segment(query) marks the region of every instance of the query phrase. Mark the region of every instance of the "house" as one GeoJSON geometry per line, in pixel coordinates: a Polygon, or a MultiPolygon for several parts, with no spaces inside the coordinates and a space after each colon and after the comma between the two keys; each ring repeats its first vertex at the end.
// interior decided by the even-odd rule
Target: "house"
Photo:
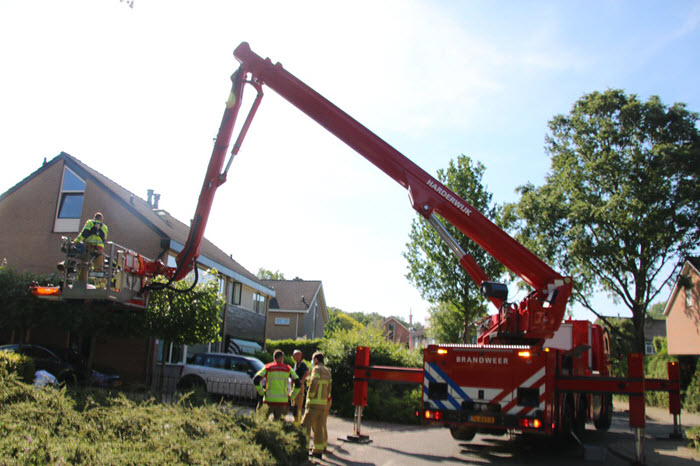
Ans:
{"type": "Polygon", "coordinates": [[[410,330],[394,317],[389,317],[382,322],[381,326],[388,341],[399,343],[409,344],[411,337],[410,330]]]}
{"type": "Polygon", "coordinates": [[[689,257],[685,262],[670,294],[664,313],[666,320],[668,347],[669,355],[700,355],[700,257],[689,257]]]}
{"type": "Polygon", "coordinates": [[[297,278],[291,280],[260,280],[263,285],[273,290],[275,295],[270,301],[266,329],[267,338],[272,340],[305,338],[310,339],[323,338],[324,330],[329,318],[323,287],[321,281],[308,281],[297,278]]]}
{"type": "Polygon", "coordinates": [[[418,327],[420,328],[409,329],[412,335],[413,341],[413,349],[426,348],[428,345],[436,343],[434,339],[427,336],[426,331],[427,329],[423,327],[418,327]]]}
{"type": "MultiPolygon", "coordinates": [[[[174,267],[176,255],[183,250],[190,228],[158,207],[159,196],[149,192],[148,200],[144,200],[70,155],[63,152],[0,196],[0,261],[5,258],[10,266],[37,273],[51,273],[63,258],[60,248],[61,236],[75,237],[85,222],[97,211],[102,212],[109,229],[108,240],[152,258],[159,258],[174,267]]],[[[221,292],[225,294],[227,304],[223,319],[224,342],[190,347],[172,345],[167,349],[166,363],[183,363],[189,354],[204,350],[241,349],[245,344],[234,345],[235,341],[264,345],[267,302],[274,296],[274,291],[260,282],[256,277],[210,241],[203,239],[197,266],[203,270],[216,268],[221,292]]],[[[103,336],[75,335],[50,329],[32,329],[29,335],[14,335],[13,330],[0,328],[0,342],[20,339],[30,342],[74,347],[95,363],[111,366],[120,371],[126,381],[147,383],[162,352],[161,343],[153,339],[115,338],[103,336]]]]}
{"type": "MultiPolygon", "coordinates": [[[[666,337],[666,320],[662,319],[654,319],[647,317],[647,318],[644,324],[645,346],[645,355],[652,355],[656,353],[653,343],[654,337],[666,337]]],[[[623,317],[609,317],[607,318],[613,321],[631,321],[631,318],[623,317]]],[[[606,327],[608,325],[601,319],[599,318],[593,323],[606,327]]],[[[615,338],[615,334],[611,334],[611,338],[615,338]]]]}
{"type": "Polygon", "coordinates": [[[656,354],[656,351],[653,344],[654,337],[667,337],[667,321],[663,319],[653,319],[647,318],[644,325],[645,345],[645,355],[656,354]]]}

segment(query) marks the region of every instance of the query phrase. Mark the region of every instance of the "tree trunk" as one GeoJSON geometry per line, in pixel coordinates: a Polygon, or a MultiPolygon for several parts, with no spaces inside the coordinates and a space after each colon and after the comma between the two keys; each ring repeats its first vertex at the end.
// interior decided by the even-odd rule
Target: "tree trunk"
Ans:
{"type": "Polygon", "coordinates": [[[645,354],[645,334],[644,330],[645,316],[645,310],[640,307],[642,306],[634,305],[632,309],[633,316],[634,334],[633,351],[637,353],[645,354]]]}
{"type": "Polygon", "coordinates": [[[170,343],[164,340],[163,345],[161,361],[161,365],[159,379],[157,390],[157,393],[163,393],[164,380],[166,364],[166,357],[167,353],[170,343]]]}

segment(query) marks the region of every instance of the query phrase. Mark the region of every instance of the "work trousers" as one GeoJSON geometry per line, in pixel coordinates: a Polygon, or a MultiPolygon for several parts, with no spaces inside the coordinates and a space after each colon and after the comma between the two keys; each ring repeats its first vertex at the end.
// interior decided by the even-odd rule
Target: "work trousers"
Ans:
{"type": "Polygon", "coordinates": [[[302,421],[302,426],[305,427],[308,436],[313,430],[313,453],[323,453],[327,446],[326,409],[326,405],[310,405],[307,403],[306,409],[302,421]]]}
{"type": "Polygon", "coordinates": [[[284,419],[288,411],[289,406],[286,404],[268,404],[269,410],[272,413],[275,420],[280,419],[284,419]]]}
{"type": "Polygon", "coordinates": [[[87,281],[89,276],[90,267],[96,272],[103,272],[104,259],[105,259],[103,247],[96,245],[85,245],[85,251],[81,257],[82,265],[78,278],[79,281],[87,281]]]}
{"type": "Polygon", "coordinates": [[[305,392],[302,386],[302,388],[299,392],[296,397],[292,402],[294,409],[294,413],[295,423],[299,426],[304,410],[305,392]]]}

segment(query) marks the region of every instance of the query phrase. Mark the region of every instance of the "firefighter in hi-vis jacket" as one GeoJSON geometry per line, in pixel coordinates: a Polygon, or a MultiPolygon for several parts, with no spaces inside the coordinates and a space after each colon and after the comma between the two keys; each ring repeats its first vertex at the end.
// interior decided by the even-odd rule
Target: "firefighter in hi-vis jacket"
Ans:
{"type": "Polygon", "coordinates": [[[253,382],[256,389],[259,395],[263,396],[263,402],[267,404],[275,419],[284,418],[289,410],[290,398],[294,398],[302,387],[298,376],[290,366],[284,363],[284,354],[281,350],[277,349],[273,354],[274,361],[265,365],[261,370],[256,373],[253,382]],[[288,390],[288,382],[291,377],[293,384],[293,388],[290,394],[288,390]],[[265,378],[265,386],[263,389],[262,382],[265,378]]]}
{"type": "Polygon", "coordinates": [[[93,219],[88,220],[78,236],[74,240],[75,243],[85,243],[85,251],[84,260],[88,264],[81,273],[80,280],[86,281],[91,264],[94,271],[99,273],[103,272],[104,258],[104,248],[108,233],[108,227],[103,221],[103,216],[101,212],[96,212],[93,219]]]}
{"type": "Polygon", "coordinates": [[[327,408],[329,405],[331,394],[331,387],[332,379],[330,370],[324,364],[324,355],[320,352],[315,352],[312,358],[313,369],[309,378],[309,384],[306,402],[306,408],[302,420],[302,424],[306,429],[308,435],[313,430],[313,447],[312,456],[321,458],[327,446],[327,428],[326,424],[327,414],[327,408]]]}

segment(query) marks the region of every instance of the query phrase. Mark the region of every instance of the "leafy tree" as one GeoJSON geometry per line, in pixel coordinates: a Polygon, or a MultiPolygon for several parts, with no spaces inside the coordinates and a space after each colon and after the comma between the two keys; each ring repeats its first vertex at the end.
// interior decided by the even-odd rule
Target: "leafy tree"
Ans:
{"type": "Polygon", "coordinates": [[[370,313],[356,312],[348,312],[347,315],[351,317],[365,327],[374,326],[379,327],[386,318],[380,314],[375,312],[370,313]]]}
{"type": "Polygon", "coordinates": [[[278,270],[274,272],[261,267],[256,274],[259,279],[264,280],[285,280],[284,274],[278,270]]]}
{"type": "Polygon", "coordinates": [[[645,103],[619,89],[585,95],[575,103],[569,114],[555,116],[549,123],[550,133],[546,138],[546,149],[551,157],[551,170],[542,186],[537,188],[530,184],[520,187],[521,200],[510,208],[522,222],[518,225],[520,240],[536,253],[551,260],[574,277],[574,299],[601,318],[586,298],[595,290],[602,290],[631,309],[634,328],[634,351],[644,351],[644,321],[648,307],[671,278],[677,276],[683,258],[697,249],[700,242],[700,156],[698,114],[687,110],[684,104],[665,105],[654,95],[645,103]]]}
{"type": "Polygon", "coordinates": [[[452,303],[444,302],[439,302],[428,309],[430,325],[428,329],[428,336],[439,342],[446,343],[455,343],[464,341],[464,313],[452,303]]]}
{"type": "MultiPolygon", "coordinates": [[[[146,315],[146,324],[151,336],[157,337],[170,343],[183,344],[187,345],[220,341],[221,317],[225,303],[224,299],[219,293],[219,285],[217,280],[206,280],[197,284],[192,290],[186,291],[191,285],[185,280],[170,284],[176,289],[165,288],[151,292],[149,305],[146,315]]],[[[216,275],[216,270],[208,273],[216,275]]]]}
{"type": "MultiPolygon", "coordinates": [[[[221,333],[222,314],[225,306],[225,300],[219,293],[219,287],[218,280],[208,280],[200,281],[192,290],[185,291],[192,286],[185,279],[171,284],[175,289],[165,288],[151,292],[149,305],[146,314],[146,328],[150,335],[158,338],[164,341],[163,349],[164,353],[171,343],[188,345],[220,341],[221,333]]],[[[216,276],[217,272],[211,270],[207,273],[216,276]]],[[[166,358],[164,354],[162,360],[164,366],[166,358]]],[[[164,282],[160,277],[155,281],[164,282]]],[[[161,378],[165,372],[161,369],[161,378]]]]}
{"type": "Polygon", "coordinates": [[[658,302],[650,306],[647,312],[647,318],[657,320],[666,320],[666,316],[664,314],[665,309],[667,304],[664,300],[664,302],[658,302]]]}
{"type": "MultiPolygon", "coordinates": [[[[419,290],[423,298],[435,304],[442,303],[433,309],[435,313],[443,311],[450,312],[456,309],[461,315],[460,321],[446,315],[440,322],[460,327],[440,330],[452,338],[456,335],[462,335],[463,341],[468,341],[475,331],[478,318],[486,314],[486,306],[477,286],[471,279],[447,245],[427,221],[421,217],[413,221],[406,250],[403,254],[408,262],[409,270],[407,277],[419,290]]],[[[437,179],[487,217],[495,218],[498,210],[492,203],[492,194],[488,192],[482,182],[485,167],[479,162],[475,162],[465,155],[460,155],[456,160],[452,160],[446,170],[438,170],[437,179]]],[[[446,223],[446,227],[467,253],[472,256],[487,274],[495,280],[503,273],[503,266],[477,245],[451,225],[446,223]]]]}
{"type": "Polygon", "coordinates": [[[333,335],[340,331],[345,331],[364,328],[364,326],[352,317],[341,310],[333,307],[328,307],[329,316],[329,320],[325,328],[326,336],[333,335]]]}

